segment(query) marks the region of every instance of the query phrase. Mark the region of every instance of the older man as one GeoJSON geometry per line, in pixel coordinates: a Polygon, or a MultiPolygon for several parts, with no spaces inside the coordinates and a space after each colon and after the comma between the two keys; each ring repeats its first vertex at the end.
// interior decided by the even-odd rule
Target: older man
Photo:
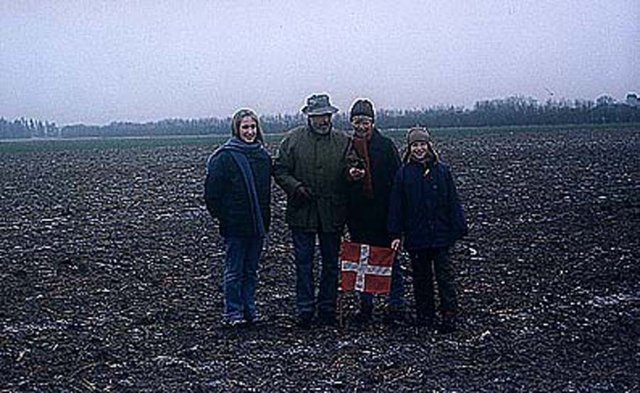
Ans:
{"type": "Polygon", "coordinates": [[[341,236],[346,219],[347,199],[347,156],[350,145],[350,139],[345,133],[333,129],[331,118],[339,110],[331,105],[329,97],[326,93],[309,96],[302,111],[307,117],[307,124],[291,130],[281,143],[275,159],[274,170],[275,181],[287,194],[286,220],[291,230],[294,248],[297,281],[296,286],[298,322],[301,328],[310,328],[317,310],[318,319],[321,324],[330,325],[335,324],[339,263],[338,259],[341,236]],[[316,237],[319,242],[322,265],[318,294],[316,302],[313,275],[313,261],[316,237]]]}

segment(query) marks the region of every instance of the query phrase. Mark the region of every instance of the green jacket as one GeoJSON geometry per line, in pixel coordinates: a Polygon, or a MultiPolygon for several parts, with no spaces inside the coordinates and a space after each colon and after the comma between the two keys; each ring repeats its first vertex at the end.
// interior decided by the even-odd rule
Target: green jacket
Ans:
{"type": "Polygon", "coordinates": [[[287,193],[287,202],[286,221],[293,229],[309,232],[342,232],[346,220],[347,198],[347,155],[350,149],[351,139],[344,132],[333,129],[328,135],[320,135],[312,132],[308,126],[301,126],[291,130],[283,140],[275,157],[274,170],[275,182],[287,193]],[[312,200],[306,201],[295,197],[295,189],[301,185],[309,187],[313,195],[312,200]]]}

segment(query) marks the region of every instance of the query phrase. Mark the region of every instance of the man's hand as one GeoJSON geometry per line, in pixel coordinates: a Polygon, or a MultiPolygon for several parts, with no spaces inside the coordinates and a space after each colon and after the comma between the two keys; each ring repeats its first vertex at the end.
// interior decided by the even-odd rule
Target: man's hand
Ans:
{"type": "Polygon", "coordinates": [[[400,247],[401,241],[400,239],[393,239],[391,243],[391,249],[395,250],[393,251],[398,251],[400,247]]]}
{"type": "Polygon", "coordinates": [[[355,181],[358,180],[362,179],[365,175],[365,169],[355,168],[357,167],[353,167],[349,169],[348,173],[350,178],[355,181]]]}
{"type": "Polygon", "coordinates": [[[309,201],[313,199],[313,195],[311,189],[308,187],[303,185],[299,185],[295,190],[294,194],[294,198],[295,198],[301,201],[309,201]]]}

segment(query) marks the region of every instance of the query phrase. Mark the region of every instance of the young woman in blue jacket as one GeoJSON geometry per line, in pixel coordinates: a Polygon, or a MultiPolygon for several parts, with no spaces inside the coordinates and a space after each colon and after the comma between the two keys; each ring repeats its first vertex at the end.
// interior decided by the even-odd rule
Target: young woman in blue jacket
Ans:
{"type": "Polygon", "coordinates": [[[205,200],[207,208],[213,218],[218,219],[220,233],[225,243],[224,290],[224,312],[223,325],[231,327],[253,322],[258,318],[255,302],[255,294],[257,282],[257,269],[265,236],[269,227],[270,215],[271,161],[269,153],[263,146],[263,137],[258,117],[254,111],[247,109],[241,109],[235,113],[232,119],[232,137],[212,154],[207,163],[207,173],[205,185],[205,200]]]}
{"type": "Polygon", "coordinates": [[[407,134],[407,150],[403,158],[403,165],[396,174],[391,192],[388,228],[393,240],[391,246],[397,250],[404,235],[404,248],[408,251],[411,261],[416,313],[416,321],[419,325],[433,326],[435,314],[433,272],[440,297],[440,310],[442,323],[439,330],[445,332],[455,331],[456,317],[458,309],[455,285],[454,271],[449,258],[449,248],[469,231],[449,167],[441,161],[433,145],[432,138],[426,128],[416,127],[409,130],[407,134]]]}

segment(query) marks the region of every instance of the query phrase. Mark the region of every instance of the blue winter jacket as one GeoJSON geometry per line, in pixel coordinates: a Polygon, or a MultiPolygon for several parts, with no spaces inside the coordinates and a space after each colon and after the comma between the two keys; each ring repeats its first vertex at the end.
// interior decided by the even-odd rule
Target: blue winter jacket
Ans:
{"type": "MultiPolygon", "coordinates": [[[[211,155],[207,163],[207,175],[205,185],[205,200],[207,208],[211,216],[218,219],[220,234],[225,237],[242,237],[259,236],[256,226],[256,219],[252,213],[251,201],[243,175],[238,165],[234,160],[229,150],[224,149],[224,146],[211,155]]],[[[253,173],[257,195],[265,231],[269,230],[270,219],[271,159],[266,149],[257,145],[248,145],[244,152],[253,173]]]]}
{"type": "Polygon", "coordinates": [[[427,175],[425,176],[425,165],[417,162],[410,162],[403,165],[397,173],[395,177],[390,199],[388,229],[393,238],[399,238],[404,235],[404,248],[410,251],[414,251],[423,249],[450,246],[457,240],[467,234],[468,230],[466,221],[449,168],[444,162],[438,162],[431,164],[427,175]]]}

